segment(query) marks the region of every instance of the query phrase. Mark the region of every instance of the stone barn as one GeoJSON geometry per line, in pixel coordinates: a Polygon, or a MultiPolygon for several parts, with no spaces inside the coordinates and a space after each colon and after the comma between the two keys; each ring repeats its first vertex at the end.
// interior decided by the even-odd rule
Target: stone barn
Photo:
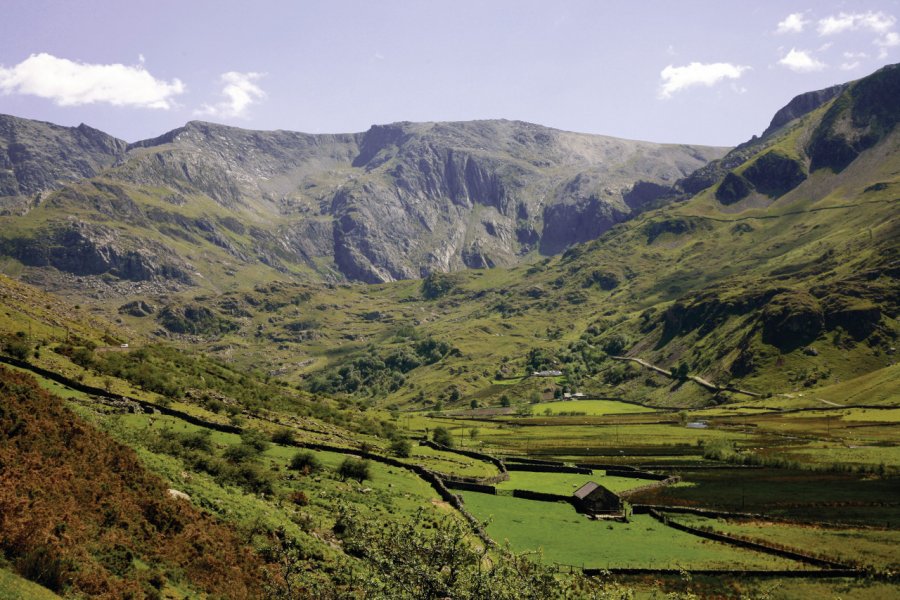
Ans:
{"type": "Polygon", "coordinates": [[[621,513],[623,510],[623,503],[619,496],[595,482],[592,481],[585,484],[573,493],[573,503],[578,511],[587,514],[600,514],[621,513]]]}

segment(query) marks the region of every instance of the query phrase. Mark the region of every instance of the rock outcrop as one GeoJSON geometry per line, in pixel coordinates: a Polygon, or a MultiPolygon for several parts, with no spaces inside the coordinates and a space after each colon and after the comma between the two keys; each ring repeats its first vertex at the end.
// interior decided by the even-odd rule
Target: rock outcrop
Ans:
{"type": "MultiPolygon", "coordinates": [[[[190,244],[202,258],[211,244],[219,262],[258,263],[285,273],[299,269],[366,282],[381,282],[461,269],[513,265],[533,249],[549,255],[594,238],[666,195],[674,182],[723,153],[723,148],[658,144],[567,132],[516,121],[483,121],[448,123],[398,123],[376,126],[359,134],[315,135],[283,131],[254,131],[195,121],[156,138],[129,145],[84,127],[74,130],[13,119],[20,130],[51,131],[93,150],[82,169],[66,171],[73,179],[90,178],[59,189],[40,207],[48,229],[72,229],[59,223],[75,211],[87,229],[93,227],[117,243],[96,245],[74,237],[52,237],[54,244],[71,243],[73,252],[26,260],[28,265],[44,264],[75,273],[109,273],[122,277],[158,277],[161,271],[136,258],[123,267],[123,253],[98,248],[141,248],[155,243],[190,244]]],[[[26,168],[6,191],[12,195],[57,190],[66,178],[51,172],[52,157],[45,151],[36,160],[36,175],[26,177],[26,168]]],[[[32,164],[23,159],[52,144],[36,134],[12,155],[20,166],[32,164]]],[[[4,242],[17,247],[32,242],[18,238],[4,242]]],[[[192,266],[203,275],[205,266],[199,257],[192,266]]],[[[175,260],[163,262],[185,273],[175,260]]]]}

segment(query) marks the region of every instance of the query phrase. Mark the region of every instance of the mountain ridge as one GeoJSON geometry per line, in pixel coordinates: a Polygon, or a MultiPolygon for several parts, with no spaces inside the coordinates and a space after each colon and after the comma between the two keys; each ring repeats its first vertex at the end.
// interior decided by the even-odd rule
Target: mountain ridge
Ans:
{"type": "MultiPolygon", "coordinates": [[[[49,230],[71,228],[71,220],[53,212],[54,205],[78,216],[81,232],[103,225],[120,239],[116,254],[124,255],[147,246],[204,237],[227,255],[213,260],[238,262],[240,268],[263,264],[277,272],[374,282],[420,277],[434,271],[517,264],[530,254],[553,254],[592,238],[638,211],[650,198],[662,195],[676,181],[725,151],[710,147],[658,144],[562,131],[518,121],[484,120],[468,122],[393,123],[354,134],[308,134],[280,130],[264,132],[194,121],[159,136],[124,146],[117,139],[95,169],[84,169],[82,179],[51,181],[52,171],[42,172],[39,184],[51,188],[53,199],[41,206],[34,199],[6,198],[6,212],[30,216],[46,223],[38,239],[62,239],[49,230]],[[139,229],[110,227],[115,211],[96,207],[110,205],[108,195],[139,229]],[[230,229],[220,223],[243,224],[230,229]]],[[[167,272],[200,272],[213,277],[203,261],[174,260],[167,272]]],[[[41,267],[18,249],[23,242],[6,237],[7,252],[30,267],[41,267]]],[[[78,275],[103,274],[81,272],[59,264],[54,267],[78,275]]],[[[155,277],[153,269],[137,269],[141,273],[155,277]]]]}

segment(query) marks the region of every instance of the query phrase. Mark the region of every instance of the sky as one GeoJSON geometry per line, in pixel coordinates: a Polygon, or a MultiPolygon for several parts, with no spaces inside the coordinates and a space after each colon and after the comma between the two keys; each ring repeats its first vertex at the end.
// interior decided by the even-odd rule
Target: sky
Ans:
{"type": "Polygon", "coordinates": [[[258,0],[244,2],[213,0],[0,0],[0,113],[72,126],[85,123],[130,142],[159,135],[194,119],[253,129],[280,129],[318,133],[363,132],[372,125],[401,121],[447,121],[502,118],[522,120],[561,129],[659,142],[734,146],[763,131],[776,111],[797,94],[856,79],[900,59],[900,0],[730,2],[721,0],[642,1],[422,0],[258,0]]]}

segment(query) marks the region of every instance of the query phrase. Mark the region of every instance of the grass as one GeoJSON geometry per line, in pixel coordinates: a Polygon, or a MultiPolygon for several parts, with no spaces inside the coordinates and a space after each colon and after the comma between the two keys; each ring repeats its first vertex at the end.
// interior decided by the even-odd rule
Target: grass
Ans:
{"type": "Polygon", "coordinates": [[[726,469],[710,471],[693,471],[687,468],[680,472],[685,481],[696,484],[692,486],[672,486],[641,493],[631,498],[631,502],[702,507],[733,511],[759,513],[805,520],[884,526],[886,522],[895,523],[900,519],[900,509],[890,504],[897,495],[898,478],[880,478],[852,473],[815,472],[784,469],[726,469]]]}
{"type": "Polygon", "coordinates": [[[557,402],[534,405],[534,414],[541,415],[558,415],[562,413],[582,413],[589,416],[597,416],[653,412],[653,409],[637,405],[609,400],[565,400],[557,402]]]}
{"type": "Polygon", "coordinates": [[[59,600],[61,597],[44,587],[29,581],[6,569],[0,567],[0,598],[12,600],[59,600]]]}
{"type": "Polygon", "coordinates": [[[455,453],[436,450],[426,446],[413,445],[412,452],[409,462],[420,464],[429,468],[446,474],[479,477],[488,477],[497,475],[499,471],[493,464],[463,456],[455,453]]]}
{"type": "MultiPolygon", "coordinates": [[[[263,467],[275,476],[274,496],[266,498],[231,485],[222,485],[207,474],[190,471],[179,458],[154,452],[144,445],[154,429],[166,428],[179,433],[197,432],[203,428],[161,415],[127,414],[102,416],[94,414],[93,418],[115,436],[135,447],[145,464],[171,482],[172,486],[189,494],[194,503],[230,520],[252,527],[262,525],[271,529],[282,527],[325,554],[331,554],[320,542],[311,540],[306,530],[328,530],[334,523],[336,503],[342,502],[354,505],[365,514],[391,514],[413,516],[420,507],[436,508],[437,493],[425,482],[409,471],[370,461],[370,478],[361,483],[340,480],[335,471],[347,456],[339,453],[318,451],[313,452],[325,469],[320,473],[302,477],[288,470],[287,465],[300,448],[272,444],[260,457],[263,467]],[[309,505],[300,508],[285,500],[293,491],[302,491],[309,499],[309,505]]],[[[240,436],[212,430],[209,441],[219,450],[239,444],[240,436]]],[[[75,406],[79,412],[86,413],[89,409],[75,406]]]]}
{"type": "Polygon", "coordinates": [[[838,560],[859,564],[883,571],[896,571],[900,566],[900,530],[828,528],[761,521],[740,521],[706,518],[693,515],[672,515],[676,521],[696,527],[704,527],[750,539],[777,544],[807,552],[811,552],[838,560]]]}
{"type": "Polygon", "coordinates": [[[480,519],[491,519],[486,530],[498,542],[508,541],[514,551],[541,551],[544,562],[598,568],[620,567],[673,568],[796,568],[798,563],[709,541],[669,528],[645,515],[637,515],[628,524],[591,521],[565,503],[549,503],[469,492],[462,492],[467,509],[480,519]]]}

